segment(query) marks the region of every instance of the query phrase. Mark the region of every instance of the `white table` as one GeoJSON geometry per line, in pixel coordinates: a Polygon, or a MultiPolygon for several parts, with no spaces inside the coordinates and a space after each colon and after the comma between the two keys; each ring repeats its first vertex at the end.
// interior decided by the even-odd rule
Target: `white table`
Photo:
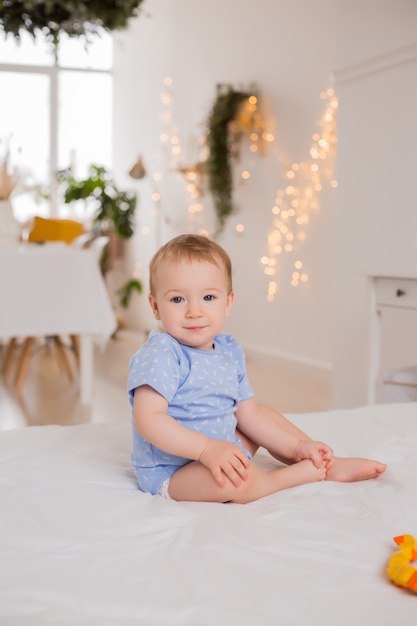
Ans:
{"type": "Polygon", "coordinates": [[[407,309],[417,310],[417,276],[401,276],[403,277],[380,275],[369,275],[371,297],[370,298],[370,313],[371,317],[370,324],[370,337],[368,383],[368,404],[374,404],[380,400],[381,394],[380,390],[382,382],[380,372],[381,338],[381,333],[382,313],[384,308],[407,309]]]}
{"type": "Polygon", "coordinates": [[[63,335],[80,335],[80,395],[82,404],[90,404],[93,396],[93,374],[94,370],[93,341],[106,342],[116,328],[116,322],[105,284],[94,253],[87,249],[79,249],[60,243],[50,243],[45,245],[25,244],[13,250],[0,250],[0,337],[20,337],[63,335]]]}

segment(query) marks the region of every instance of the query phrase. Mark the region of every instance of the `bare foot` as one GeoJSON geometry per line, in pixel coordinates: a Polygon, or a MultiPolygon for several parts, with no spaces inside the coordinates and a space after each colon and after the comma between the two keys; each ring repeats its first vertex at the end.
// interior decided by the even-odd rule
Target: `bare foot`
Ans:
{"type": "Polygon", "coordinates": [[[282,488],[293,487],[299,485],[326,480],[326,469],[324,465],[320,468],[317,468],[310,459],[305,459],[281,469],[275,471],[282,477],[285,475],[285,480],[289,482],[283,487],[279,487],[282,488]]]}
{"type": "Polygon", "coordinates": [[[369,459],[363,458],[342,458],[336,457],[334,464],[327,475],[326,480],[329,480],[341,482],[352,482],[365,480],[377,477],[384,472],[387,466],[383,463],[369,459]]]}

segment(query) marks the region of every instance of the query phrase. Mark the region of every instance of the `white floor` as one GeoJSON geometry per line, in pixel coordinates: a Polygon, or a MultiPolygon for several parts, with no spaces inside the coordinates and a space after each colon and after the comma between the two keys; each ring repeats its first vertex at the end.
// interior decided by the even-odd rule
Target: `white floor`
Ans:
{"type": "MultiPolygon", "coordinates": [[[[12,379],[6,383],[0,376],[0,430],[30,426],[51,424],[68,425],[88,422],[125,423],[130,420],[130,410],[127,399],[126,386],[129,359],[143,341],[143,335],[123,330],[102,349],[97,348],[95,355],[95,393],[92,407],[85,407],[80,404],[77,374],[74,360],[74,380],[70,381],[65,373],[61,371],[53,348],[40,344],[31,359],[29,370],[20,397],[14,392],[12,379]]],[[[330,409],[331,401],[330,373],[317,374],[314,369],[250,354],[247,358],[248,375],[258,400],[270,405],[284,413],[300,413],[330,409]]],[[[4,348],[0,346],[0,363],[4,355],[4,348]]]]}

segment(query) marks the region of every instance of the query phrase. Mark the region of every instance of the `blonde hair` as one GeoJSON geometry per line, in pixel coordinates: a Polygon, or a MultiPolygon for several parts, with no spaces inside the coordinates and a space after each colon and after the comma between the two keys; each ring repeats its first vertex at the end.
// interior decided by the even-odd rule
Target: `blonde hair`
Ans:
{"type": "Polygon", "coordinates": [[[155,297],[155,286],[157,272],[162,262],[169,260],[175,263],[185,260],[189,262],[196,261],[205,261],[214,264],[220,269],[224,268],[226,276],[228,288],[228,294],[232,293],[232,267],[230,258],[226,251],[219,245],[205,236],[190,234],[183,234],[172,239],[158,249],[150,261],[149,272],[149,278],[150,294],[155,297]]]}

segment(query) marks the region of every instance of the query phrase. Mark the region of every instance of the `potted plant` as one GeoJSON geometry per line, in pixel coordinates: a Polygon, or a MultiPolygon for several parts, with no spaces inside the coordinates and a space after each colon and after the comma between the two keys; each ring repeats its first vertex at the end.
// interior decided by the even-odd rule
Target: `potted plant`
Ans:
{"type": "MultiPolygon", "coordinates": [[[[106,273],[115,257],[121,254],[120,242],[129,239],[133,236],[135,227],[135,214],[137,206],[137,197],[135,193],[120,190],[114,181],[110,173],[106,168],[92,164],[89,169],[89,173],[86,178],[76,179],[70,169],[58,172],[57,178],[61,188],[64,202],[69,203],[82,200],[91,205],[93,209],[92,226],[92,236],[108,235],[110,240],[110,252],[103,257],[102,268],[103,273],[106,273]]],[[[139,280],[133,279],[126,282],[118,291],[120,298],[120,303],[123,308],[127,308],[133,292],[142,293],[142,286],[139,280]]]]}
{"type": "Polygon", "coordinates": [[[64,202],[69,203],[74,201],[83,200],[93,205],[95,212],[93,216],[93,229],[96,234],[103,234],[110,235],[113,231],[120,239],[128,239],[134,234],[134,220],[137,203],[136,193],[119,190],[108,170],[102,166],[92,164],[89,169],[89,173],[86,178],[76,179],[70,169],[58,172],[57,178],[62,190],[64,202]]]}

